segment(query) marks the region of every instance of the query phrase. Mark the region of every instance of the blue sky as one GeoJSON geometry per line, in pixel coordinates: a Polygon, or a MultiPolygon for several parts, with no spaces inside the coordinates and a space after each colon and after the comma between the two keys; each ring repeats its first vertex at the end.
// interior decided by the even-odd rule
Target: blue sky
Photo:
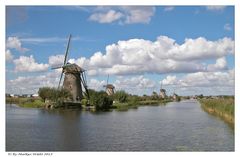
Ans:
{"type": "Polygon", "coordinates": [[[146,7],[140,6],[135,7],[123,6],[93,6],[89,7],[73,6],[65,6],[46,7],[37,6],[33,7],[6,7],[6,77],[7,81],[6,92],[13,93],[36,93],[39,87],[44,86],[57,86],[58,80],[60,75],[59,71],[54,71],[50,69],[53,65],[61,64],[66,45],[67,40],[69,33],[73,36],[70,47],[69,61],[75,63],[88,70],[88,83],[90,87],[99,90],[103,90],[102,85],[106,83],[106,79],[108,74],[110,75],[110,82],[114,84],[117,90],[123,89],[134,94],[151,94],[152,90],[159,91],[160,83],[163,82],[163,87],[167,89],[169,96],[174,91],[181,95],[206,94],[204,95],[234,94],[234,7],[230,6],[151,6],[146,7]]]}

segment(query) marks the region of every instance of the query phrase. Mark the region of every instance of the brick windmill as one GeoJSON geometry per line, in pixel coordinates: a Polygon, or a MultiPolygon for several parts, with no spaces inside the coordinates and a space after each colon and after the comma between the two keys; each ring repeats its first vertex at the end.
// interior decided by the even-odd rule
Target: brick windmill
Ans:
{"type": "Polygon", "coordinates": [[[160,94],[160,98],[165,99],[166,97],[166,90],[162,88],[162,81],[161,83],[160,94]]]}
{"type": "Polygon", "coordinates": [[[74,63],[72,64],[67,62],[68,55],[70,42],[71,40],[71,34],[69,37],[67,46],[64,58],[64,61],[62,66],[51,68],[53,69],[57,69],[62,68],[62,70],[58,86],[58,89],[63,88],[70,92],[72,96],[72,100],[76,102],[77,101],[79,101],[83,99],[83,87],[84,89],[87,97],[89,100],[89,94],[87,86],[86,79],[85,70],[76,64],[74,63]],[[62,87],[61,88],[61,83],[63,75],[64,73],[64,79],[62,87]]]}
{"type": "Polygon", "coordinates": [[[109,76],[108,74],[107,83],[107,84],[102,87],[105,87],[106,88],[106,92],[109,96],[114,94],[114,90],[115,88],[112,84],[108,84],[109,76]]]}

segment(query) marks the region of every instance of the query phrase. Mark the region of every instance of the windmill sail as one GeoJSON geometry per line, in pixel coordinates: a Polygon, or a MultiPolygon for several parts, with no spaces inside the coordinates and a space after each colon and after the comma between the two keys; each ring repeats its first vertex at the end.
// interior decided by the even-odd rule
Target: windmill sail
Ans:
{"type": "MultiPolygon", "coordinates": [[[[68,40],[68,42],[65,54],[63,66],[62,67],[66,65],[66,62],[69,49],[70,42],[71,38],[71,33],[68,40]]],[[[59,79],[58,90],[60,87],[61,81],[63,74],[63,68],[62,70],[60,80],[59,79]]]]}
{"type": "Polygon", "coordinates": [[[81,73],[82,77],[82,83],[85,90],[86,95],[89,100],[90,98],[89,91],[88,90],[86,81],[86,77],[85,73],[81,73]]]}
{"type": "Polygon", "coordinates": [[[107,81],[107,85],[108,85],[109,75],[108,73],[107,81]]]}
{"type": "Polygon", "coordinates": [[[70,33],[67,46],[65,54],[64,63],[63,65],[65,65],[67,60],[68,55],[67,57],[69,51],[69,47],[71,38],[71,34],[70,33]]]}

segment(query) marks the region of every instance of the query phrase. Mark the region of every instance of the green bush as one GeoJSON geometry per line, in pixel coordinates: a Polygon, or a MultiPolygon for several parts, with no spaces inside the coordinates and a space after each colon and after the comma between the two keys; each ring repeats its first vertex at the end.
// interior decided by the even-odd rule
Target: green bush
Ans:
{"type": "Polygon", "coordinates": [[[152,100],[158,100],[159,98],[158,94],[154,91],[153,90],[151,97],[152,100]]]}
{"type": "Polygon", "coordinates": [[[112,98],[107,95],[106,92],[102,91],[98,92],[93,90],[89,90],[90,98],[90,105],[91,105],[95,106],[96,110],[106,110],[110,109],[113,103],[113,102],[112,98]]]}
{"type": "Polygon", "coordinates": [[[181,101],[181,97],[179,96],[178,95],[176,101],[181,101]]]}
{"type": "Polygon", "coordinates": [[[65,89],[63,89],[63,88],[59,90],[55,88],[45,87],[41,88],[40,87],[38,93],[39,95],[43,100],[45,102],[47,99],[53,102],[59,102],[59,101],[61,102],[65,100],[66,99],[71,99],[72,97],[71,93],[65,89]]]}
{"type": "Polygon", "coordinates": [[[123,103],[127,101],[128,94],[124,91],[122,89],[121,91],[117,91],[114,95],[114,99],[120,102],[121,103],[123,103]]]}
{"type": "Polygon", "coordinates": [[[128,99],[128,105],[131,106],[137,106],[139,103],[139,98],[136,96],[130,96],[128,99]]]}
{"type": "Polygon", "coordinates": [[[86,99],[82,99],[81,102],[82,105],[87,106],[88,104],[88,100],[86,99]]]}
{"type": "Polygon", "coordinates": [[[22,106],[20,107],[34,108],[40,108],[44,106],[44,102],[38,99],[28,99],[28,100],[18,105],[22,106]]]}

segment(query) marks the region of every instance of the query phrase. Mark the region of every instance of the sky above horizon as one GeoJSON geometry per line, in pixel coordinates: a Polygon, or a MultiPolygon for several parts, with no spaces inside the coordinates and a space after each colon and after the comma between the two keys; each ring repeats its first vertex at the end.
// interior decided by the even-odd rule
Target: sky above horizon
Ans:
{"type": "Polygon", "coordinates": [[[6,93],[17,94],[32,94],[37,93],[39,87],[48,86],[57,87],[61,72],[60,70],[51,70],[52,67],[62,64],[69,34],[72,34],[68,62],[75,63],[87,70],[87,81],[89,88],[97,90],[104,90],[104,86],[107,81],[107,75],[109,75],[109,83],[113,84],[117,90],[124,90],[130,93],[141,95],[146,94],[150,95],[154,91],[159,92],[161,84],[167,90],[167,94],[171,96],[174,92],[180,95],[194,95],[198,94],[211,95],[234,95],[234,53],[234,6],[228,6],[117,6],[6,6],[6,50],[5,54],[6,68],[6,93]]]}

